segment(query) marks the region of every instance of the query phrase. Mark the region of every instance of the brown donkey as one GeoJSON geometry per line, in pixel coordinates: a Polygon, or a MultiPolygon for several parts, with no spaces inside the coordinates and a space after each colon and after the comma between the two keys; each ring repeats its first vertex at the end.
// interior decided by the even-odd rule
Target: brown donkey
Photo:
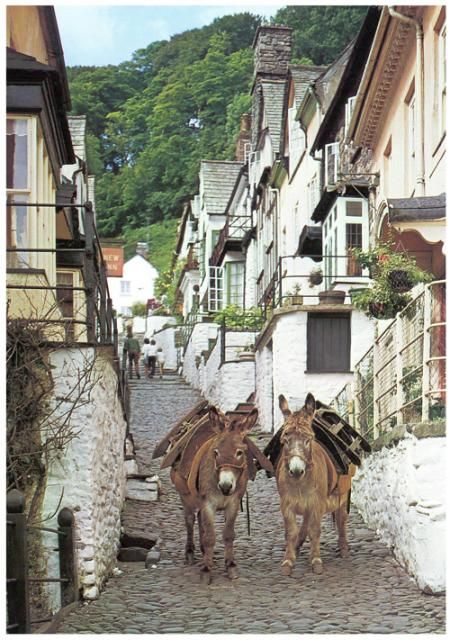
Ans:
{"type": "Polygon", "coordinates": [[[268,470],[273,469],[271,464],[246,435],[256,421],[258,413],[255,408],[248,415],[237,420],[229,418],[212,406],[209,411],[209,426],[211,430],[211,437],[201,444],[190,466],[188,478],[179,473],[182,463],[173,465],[171,471],[171,479],[181,498],[183,504],[187,531],[186,560],[189,565],[194,562],[194,532],[195,514],[198,513],[199,535],[203,559],[200,575],[205,581],[210,582],[213,563],[213,552],[216,539],[215,528],[215,515],[217,510],[223,510],[225,514],[225,523],[223,531],[223,539],[225,547],[225,565],[229,579],[238,577],[233,545],[235,536],[234,527],[241,499],[245,493],[249,477],[254,479],[256,471],[253,461],[253,456],[268,470]]]}
{"type": "Polygon", "coordinates": [[[276,469],[277,486],[280,496],[280,504],[285,526],[285,553],[281,568],[285,575],[291,575],[297,553],[308,536],[310,540],[311,550],[311,562],[313,573],[322,573],[322,562],[320,555],[321,522],[325,513],[332,512],[337,524],[341,557],[346,557],[349,552],[346,533],[347,509],[350,486],[350,476],[341,476],[339,482],[335,468],[327,452],[315,439],[312,424],[316,408],[315,398],[308,393],[303,409],[291,413],[284,395],[279,395],[279,405],[285,419],[282,429],[280,441],[282,448],[276,469]],[[303,515],[301,529],[297,523],[296,515],[303,515]]]}

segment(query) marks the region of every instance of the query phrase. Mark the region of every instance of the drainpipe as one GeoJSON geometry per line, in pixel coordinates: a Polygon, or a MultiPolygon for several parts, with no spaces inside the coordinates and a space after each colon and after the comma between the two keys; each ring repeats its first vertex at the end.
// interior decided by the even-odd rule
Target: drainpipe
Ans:
{"type": "Polygon", "coordinates": [[[425,196],[424,146],[424,99],[423,76],[424,72],[423,55],[423,30],[420,21],[397,12],[392,6],[388,6],[388,11],[391,16],[398,19],[403,22],[414,26],[416,30],[416,91],[417,99],[416,122],[417,139],[418,143],[417,150],[417,158],[416,181],[417,190],[416,197],[425,196]]]}

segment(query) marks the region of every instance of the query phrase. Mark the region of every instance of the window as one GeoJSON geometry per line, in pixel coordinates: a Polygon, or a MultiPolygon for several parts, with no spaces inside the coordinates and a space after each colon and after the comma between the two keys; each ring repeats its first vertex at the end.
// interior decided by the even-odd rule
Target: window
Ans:
{"type": "Polygon", "coordinates": [[[300,126],[300,122],[295,119],[297,110],[295,106],[288,109],[289,142],[289,169],[291,174],[295,169],[299,161],[305,146],[305,136],[300,126]]]}
{"type": "Polygon", "coordinates": [[[131,309],[132,308],[123,306],[124,307],[120,307],[120,312],[122,316],[131,317],[132,315],[131,309]]]}
{"type": "MultiPolygon", "coordinates": [[[[11,249],[18,249],[30,246],[30,224],[27,206],[22,206],[29,202],[30,194],[30,168],[29,145],[30,135],[28,119],[20,118],[8,118],[6,131],[7,193],[7,246],[11,249]]],[[[29,256],[27,252],[8,252],[8,267],[24,267],[29,266],[29,256]]]]}
{"type": "Polygon", "coordinates": [[[350,314],[309,313],[307,323],[307,372],[345,372],[350,370],[350,349],[351,345],[350,314]]]}
{"type": "Polygon", "coordinates": [[[339,156],[339,143],[338,142],[325,145],[325,185],[331,185],[335,184],[338,180],[339,156]]]}
{"type": "Polygon", "coordinates": [[[315,174],[310,181],[308,185],[308,191],[309,211],[309,215],[311,216],[320,199],[320,192],[318,180],[315,174]]]}
{"type": "Polygon", "coordinates": [[[127,280],[121,280],[120,285],[120,289],[121,295],[131,295],[131,282],[127,280]]]}
{"type": "MultiPolygon", "coordinates": [[[[74,279],[75,273],[68,271],[56,271],[56,281],[57,285],[56,294],[57,301],[63,317],[66,320],[74,320],[74,279]]],[[[65,322],[65,331],[66,339],[69,340],[74,339],[74,325],[70,322],[65,322]]]]}
{"type": "Polygon", "coordinates": [[[352,117],[353,112],[356,99],[356,96],[352,96],[354,97],[349,98],[345,106],[345,128],[344,135],[346,135],[348,130],[349,125],[352,117]]]}
{"type": "Polygon", "coordinates": [[[244,286],[244,262],[231,262],[227,264],[227,278],[228,300],[228,304],[235,304],[241,307],[243,306],[244,286]]]}
{"type": "Polygon", "coordinates": [[[215,267],[209,266],[209,277],[208,300],[208,310],[213,312],[218,311],[223,307],[223,267],[215,267]]]}
{"type": "Polygon", "coordinates": [[[362,276],[362,270],[359,264],[354,257],[351,250],[354,248],[362,249],[362,223],[346,223],[346,241],[347,263],[347,275],[352,276],[362,276]]]}

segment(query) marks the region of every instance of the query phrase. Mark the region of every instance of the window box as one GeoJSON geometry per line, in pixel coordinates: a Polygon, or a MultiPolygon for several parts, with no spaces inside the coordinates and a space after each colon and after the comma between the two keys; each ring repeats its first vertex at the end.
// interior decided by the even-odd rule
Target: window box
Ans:
{"type": "Polygon", "coordinates": [[[319,292],[319,304],[344,304],[346,295],[346,292],[342,290],[328,290],[319,292]]]}

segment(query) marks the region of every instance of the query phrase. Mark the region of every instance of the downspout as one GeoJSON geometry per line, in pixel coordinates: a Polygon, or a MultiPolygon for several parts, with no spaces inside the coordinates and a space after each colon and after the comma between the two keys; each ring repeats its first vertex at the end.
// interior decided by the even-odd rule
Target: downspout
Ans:
{"type": "Polygon", "coordinates": [[[396,18],[403,22],[414,26],[416,30],[416,91],[417,97],[416,124],[417,137],[418,145],[416,179],[416,184],[417,190],[416,197],[425,196],[424,146],[424,101],[423,76],[424,72],[423,53],[423,30],[420,21],[397,12],[392,6],[388,6],[388,10],[391,17],[396,18]]]}

